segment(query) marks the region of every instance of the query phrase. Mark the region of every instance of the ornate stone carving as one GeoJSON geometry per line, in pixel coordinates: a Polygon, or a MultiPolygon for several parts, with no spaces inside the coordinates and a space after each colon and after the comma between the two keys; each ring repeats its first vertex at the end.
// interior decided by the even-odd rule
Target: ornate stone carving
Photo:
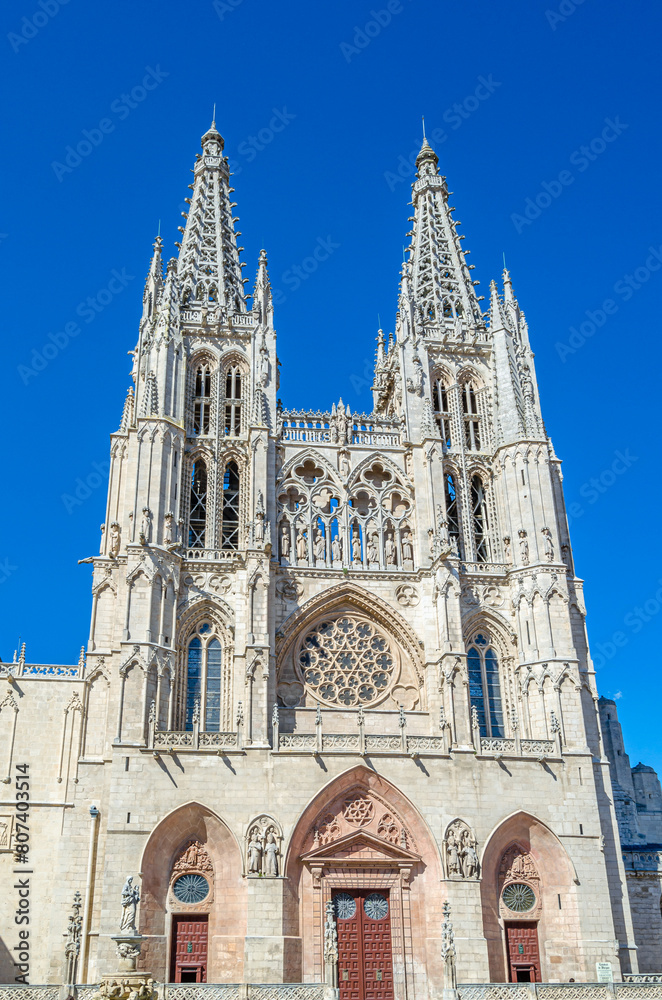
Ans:
{"type": "Polygon", "coordinates": [[[116,559],[120,551],[121,539],[121,530],[119,524],[116,522],[112,522],[110,526],[109,535],[109,553],[112,558],[116,559]]]}
{"type": "Polygon", "coordinates": [[[447,878],[455,879],[474,879],[479,877],[480,867],[476,849],[476,840],[469,826],[462,820],[456,819],[448,826],[444,840],[444,852],[447,878]]]}
{"type": "Polygon", "coordinates": [[[346,799],[343,810],[343,815],[346,821],[353,826],[361,827],[367,825],[372,820],[374,813],[374,805],[371,799],[366,796],[357,796],[347,800],[346,799]]]}
{"type": "Polygon", "coordinates": [[[511,881],[526,880],[526,881],[539,880],[538,870],[533,856],[518,844],[514,844],[503,855],[499,870],[499,881],[502,888],[511,881]]]}
{"type": "Polygon", "coordinates": [[[138,887],[133,885],[133,877],[129,876],[126,880],[122,890],[121,899],[121,916],[119,924],[119,931],[128,935],[137,935],[136,922],[137,907],[140,900],[140,892],[138,887]]]}
{"type": "Polygon", "coordinates": [[[271,877],[278,877],[281,873],[280,869],[282,846],[282,832],[280,826],[272,817],[265,814],[254,819],[249,825],[245,839],[245,872],[246,876],[271,877]]]}
{"type": "Polygon", "coordinates": [[[520,529],[518,533],[519,538],[520,558],[520,563],[525,566],[529,564],[529,545],[526,530],[520,529]]]}
{"type": "Polygon", "coordinates": [[[543,542],[543,549],[545,557],[549,563],[554,560],[554,546],[551,531],[548,527],[542,528],[543,542]]]}
{"type": "Polygon", "coordinates": [[[396,588],[395,596],[399,604],[404,607],[414,607],[418,605],[420,600],[419,594],[417,588],[410,584],[402,584],[396,588]]]}
{"type": "Polygon", "coordinates": [[[214,878],[214,868],[209,854],[200,842],[196,840],[190,840],[184,847],[172,869],[171,880],[173,883],[180,875],[197,872],[214,878]]]}

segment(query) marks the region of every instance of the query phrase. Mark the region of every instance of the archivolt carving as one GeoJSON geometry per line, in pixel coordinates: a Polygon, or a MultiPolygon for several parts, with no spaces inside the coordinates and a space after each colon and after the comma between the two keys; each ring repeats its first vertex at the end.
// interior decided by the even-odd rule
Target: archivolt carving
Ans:
{"type": "Polygon", "coordinates": [[[339,799],[324,813],[318,819],[309,836],[309,848],[314,849],[330,843],[358,830],[365,831],[380,839],[403,848],[416,851],[416,847],[412,836],[402,819],[390,805],[383,801],[372,792],[357,788],[339,799]]]}

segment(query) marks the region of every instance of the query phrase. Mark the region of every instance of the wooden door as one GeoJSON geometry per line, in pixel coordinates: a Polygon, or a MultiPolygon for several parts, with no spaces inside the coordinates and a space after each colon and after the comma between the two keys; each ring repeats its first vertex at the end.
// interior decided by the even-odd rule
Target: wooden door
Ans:
{"type": "Polygon", "coordinates": [[[541,976],[537,929],[537,922],[526,922],[522,921],[506,924],[506,932],[509,966],[510,982],[541,982],[541,976]]]}
{"type": "Polygon", "coordinates": [[[338,972],[339,1000],[394,1000],[389,891],[361,890],[352,890],[334,892],[334,900],[337,923],[339,958],[338,972]]]}
{"type": "Polygon", "coordinates": [[[171,965],[171,981],[178,983],[201,983],[207,981],[207,935],[208,925],[206,916],[192,919],[185,915],[173,916],[172,958],[171,965]]]}

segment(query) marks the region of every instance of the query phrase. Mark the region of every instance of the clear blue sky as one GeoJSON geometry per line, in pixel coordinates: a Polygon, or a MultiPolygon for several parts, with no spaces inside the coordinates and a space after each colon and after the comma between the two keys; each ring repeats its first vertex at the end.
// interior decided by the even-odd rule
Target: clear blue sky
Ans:
{"type": "Polygon", "coordinates": [[[398,0],[385,3],[236,0],[86,4],[78,0],[16,0],[3,8],[4,149],[0,247],[3,276],[3,529],[0,547],[0,655],[8,660],[22,635],[31,662],[74,662],[89,626],[91,568],[76,561],[97,551],[104,510],[108,434],[118,427],[141,306],[142,285],[159,220],[170,257],[194,158],[216,102],[217,122],[236,170],[234,182],[248,277],[253,278],[261,246],[268,250],[273,287],[280,290],[276,312],[284,405],[326,408],[340,396],[357,409],[370,409],[369,379],[378,317],[392,330],[410,194],[406,160],[420,145],[422,113],[450,185],[484,295],[506,259],[531,331],[546,423],[564,467],[567,502],[576,505],[571,530],[578,573],[586,580],[587,619],[602,694],[616,696],[633,764],[642,759],[662,770],[659,730],[662,561],[659,557],[659,308],[662,256],[659,43],[662,13],[657,4],[608,0],[525,0],[464,4],[398,0]],[[320,240],[333,243],[331,255],[297,287],[292,268],[309,256],[320,240]],[[71,505],[79,479],[94,484],[81,504],[71,505]],[[570,331],[592,321],[595,332],[582,344],[570,331]],[[61,332],[75,322],[81,331],[65,347],[61,332]],[[80,161],[66,152],[84,140],[80,161]],[[101,311],[85,311],[90,296],[101,311]]]}

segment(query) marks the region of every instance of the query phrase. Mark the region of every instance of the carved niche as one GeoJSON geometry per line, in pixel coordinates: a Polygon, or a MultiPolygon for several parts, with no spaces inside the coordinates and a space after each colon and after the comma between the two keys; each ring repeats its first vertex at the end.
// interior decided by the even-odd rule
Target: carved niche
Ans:
{"type": "Polygon", "coordinates": [[[198,909],[206,912],[213,901],[214,869],[211,859],[205,847],[196,839],[191,839],[185,845],[178,855],[171,871],[170,882],[171,905],[178,908],[182,906],[198,909]]]}
{"type": "Polygon", "coordinates": [[[248,827],[245,838],[245,876],[274,878],[281,875],[282,844],[283,836],[280,826],[271,816],[261,815],[252,820],[248,827]]]}
{"type": "Polygon", "coordinates": [[[478,879],[480,875],[480,864],[477,853],[477,841],[470,827],[460,819],[455,819],[447,828],[444,840],[444,858],[446,874],[449,879],[478,879]]]}

